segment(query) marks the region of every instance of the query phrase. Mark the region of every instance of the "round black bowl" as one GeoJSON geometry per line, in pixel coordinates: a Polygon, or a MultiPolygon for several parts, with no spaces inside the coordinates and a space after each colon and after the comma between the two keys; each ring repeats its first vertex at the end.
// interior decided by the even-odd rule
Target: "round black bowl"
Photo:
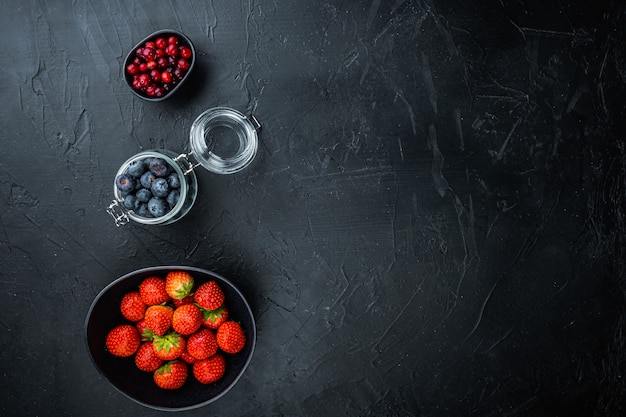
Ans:
{"type": "Polygon", "coordinates": [[[101,374],[117,389],[129,398],[140,404],[150,408],[166,411],[177,411],[193,409],[206,405],[218,399],[231,389],[241,377],[252,357],[256,341],[256,327],[252,312],[242,293],[229,281],[216,273],[197,268],[185,266],[162,266],[141,269],[122,276],[111,283],[100,292],[91,305],[85,323],[85,342],[92,361],[101,374]],[[210,280],[217,282],[224,291],[230,318],[240,323],[246,335],[246,345],[242,351],[234,355],[224,354],[226,362],[226,374],[215,383],[204,385],[195,380],[190,367],[188,380],[183,387],[177,390],[163,390],[154,383],[152,373],[139,370],[134,363],[134,356],[123,358],[112,356],[105,348],[106,334],[114,327],[120,324],[129,323],[121,314],[119,308],[122,297],[128,292],[137,291],[141,281],[149,276],[159,276],[164,278],[168,272],[176,270],[188,271],[194,278],[195,286],[210,280]]]}
{"type": "Polygon", "coordinates": [[[172,29],[164,29],[155,32],[149,35],[136,44],[128,53],[125,59],[123,69],[124,76],[126,83],[132,92],[137,96],[147,101],[156,102],[164,100],[172,96],[185,82],[189,77],[194,67],[196,58],[196,51],[194,46],[190,39],[187,36],[180,32],[172,29]],[[192,52],[192,55],[189,68],[181,80],[161,97],[151,97],[144,92],[133,88],[133,76],[126,71],[127,66],[133,62],[137,49],[144,46],[145,42],[149,41],[153,41],[159,37],[168,37],[170,36],[174,36],[178,37],[180,45],[189,47],[192,52]]]}

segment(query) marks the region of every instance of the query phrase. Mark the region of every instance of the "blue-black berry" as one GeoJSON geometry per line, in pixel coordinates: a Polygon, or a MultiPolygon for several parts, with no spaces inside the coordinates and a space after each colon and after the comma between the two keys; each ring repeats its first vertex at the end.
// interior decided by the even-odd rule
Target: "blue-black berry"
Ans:
{"type": "Polygon", "coordinates": [[[149,199],[153,197],[152,193],[149,189],[143,188],[139,190],[134,194],[139,202],[146,203],[150,200],[149,199]]]}
{"type": "Polygon", "coordinates": [[[132,176],[136,178],[137,178],[141,177],[143,173],[147,170],[144,164],[143,159],[142,160],[138,160],[132,161],[129,165],[127,169],[127,173],[132,176]]]}
{"type": "Polygon", "coordinates": [[[127,174],[122,174],[117,176],[115,181],[117,189],[123,193],[129,193],[135,189],[135,181],[133,177],[127,174]]]}
{"type": "Polygon", "coordinates": [[[134,210],[136,208],[135,206],[137,202],[137,197],[133,194],[128,194],[124,199],[123,203],[124,207],[130,210],[134,210]]]}
{"type": "Polygon", "coordinates": [[[177,203],[180,197],[180,193],[178,189],[174,189],[167,195],[166,200],[171,210],[177,203]]]}
{"type": "Polygon", "coordinates": [[[160,217],[166,214],[169,210],[167,203],[163,198],[154,197],[147,203],[149,212],[151,213],[153,217],[160,217]]]}
{"type": "Polygon", "coordinates": [[[152,184],[151,188],[152,194],[156,197],[164,198],[168,195],[169,191],[169,186],[166,179],[164,178],[157,178],[152,184]]]}
{"type": "Polygon", "coordinates": [[[147,189],[151,189],[152,183],[156,178],[156,177],[151,171],[147,171],[141,176],[140,181],[142,186],[147,189]]]}
{"type": "Polygon", "coordinates": [[[177,174],[178,173],[172,173],[167,177],[167,181],[171,189],[176,189],[180,187],[180,180],[177,174]]]}
{"type": "Polygon", "coordinates": [[[157,177],[166,177],[170,172],[170,168],[168,164],[163,159],[159,158],[153,158],[150,163],[150,171],[157,177]]]}

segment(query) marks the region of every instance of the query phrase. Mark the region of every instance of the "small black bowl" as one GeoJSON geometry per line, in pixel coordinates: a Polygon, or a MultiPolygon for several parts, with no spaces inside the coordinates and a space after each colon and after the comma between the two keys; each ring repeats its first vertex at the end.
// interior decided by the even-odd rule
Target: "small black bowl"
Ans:
{"type": "Polygon", "coordinates": [[[135,95],[147,101],[158,102],[166,99],[172,96],[185,82],[189,77],[194,67],[196,58],[196,51],[194,45],[188,37],[182,33],[172,29],[164,29],[155,32],[146,37],[134,46],[127,55],[124,62],[123,71],[125,80],[128,86],[135,95]],[[133,76],[127,72],[127,66],[133,62],[136,56],[137,49],[144,46],[147,41],[153,41],[160,37],[167,38],[171,36],[176,36],[179,40],[179,45],[188,47],[191,51],[192,55],[189,63],[190,65],[182,79],[161,97],[154,97],[150,96],[143,91],[133,88],[133,76]]]}
{"type": "Polygon", "coordinates": [[[217,274],[206,270],[185,266],[162,266],[141,269],[122,276],[111,283],[100,292],[91,305],[85,323],[85,342],[92,361],[101,374],[118,390],[127,397],[144,406],[163,411],[180,411],[198,408],[217,400],[230,390],[240,378],[251,360],[256,342],[256,329],[253,314],[243,295],[231,282],[217,274]],[[193,276],[195,286],[208,281],[213,280],[219,284],[225,293],[225,302],[229,310],[229,317],[240,323],[246,335],[246,346],[237,354],[223,354],[226,361],[226,373],[222,378],[214,383],[205,385],[195,380],[190,366],[187,381],[182,388],[175,390],[163,390],[154,383],[152,373],[139,370],[134,363],[134,355],[127,358],[115,357],[105,349],[106,336],[111,329],[119,324],[130,323],[122,316],[119,308],[122,297],[130,291],[137,291],[142,280],[150,276],[159,276],[163,278],[171,271],[187,271],[193,276]]]}

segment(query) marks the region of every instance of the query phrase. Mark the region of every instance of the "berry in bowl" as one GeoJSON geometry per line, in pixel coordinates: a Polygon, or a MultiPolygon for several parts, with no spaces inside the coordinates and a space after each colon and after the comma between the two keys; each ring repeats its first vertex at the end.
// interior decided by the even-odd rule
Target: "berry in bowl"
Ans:
{"type": "Polygon", "coordinates": [[[253,314],[244,296],[230,281],[215,273],[198,268],[182,266],[165,266],[141,269],[118,278],[101,291],[90,307],[85,324],[85,342],[92,361],[101,374],[117,389],[132,400],[149,408],[166,411],[179,411],[197,408],[217,400],[232,388],[242,376],[252,357],[256,341],[256,329],[253,314]]]}
{"type": "Polygon", "coordinates": [[[130,51],[125,60],[124,69],[125,80],[131,89],[138,97],[150,101],[161,101],[171,96],[188,78],[195,64],[195,49],[189,38],[178,31],[168,29],[155,32],[142,40],[130,51]]]}

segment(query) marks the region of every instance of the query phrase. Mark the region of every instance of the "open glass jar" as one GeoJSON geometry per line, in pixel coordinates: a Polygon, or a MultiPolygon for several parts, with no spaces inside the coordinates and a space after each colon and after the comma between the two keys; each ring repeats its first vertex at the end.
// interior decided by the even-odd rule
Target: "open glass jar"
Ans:
{"type": "Polygon", "coordinates": [[[220,174],[230,174],[240,171],[250,164],[256,155],[258,147],[258,137],[257,133],[261,126],[254,116],[246,116],[238,111],[227,107],[217,107],[208,110],[199,115],[192,125],[190,132],[190,152],[180,154],[167,150],[151,150],[140,152],[124,162],[116,174],[116,178],[128,173],[131,166],[151,158],[161,158],[169,167],[171,173],[175,173],[179,179],[178,198],[166,214],[156,217],[125,206],[124,201],[128,192],[122,192],[114,181],[114,199],[107,208],[107,212],[112,216],[117,227],[132,221],[147,225],[164,225],[173,223],[186,215],[194,204],[198,191],[198,186],[195,168],[201,166],[212,172],[220,174]]]}

